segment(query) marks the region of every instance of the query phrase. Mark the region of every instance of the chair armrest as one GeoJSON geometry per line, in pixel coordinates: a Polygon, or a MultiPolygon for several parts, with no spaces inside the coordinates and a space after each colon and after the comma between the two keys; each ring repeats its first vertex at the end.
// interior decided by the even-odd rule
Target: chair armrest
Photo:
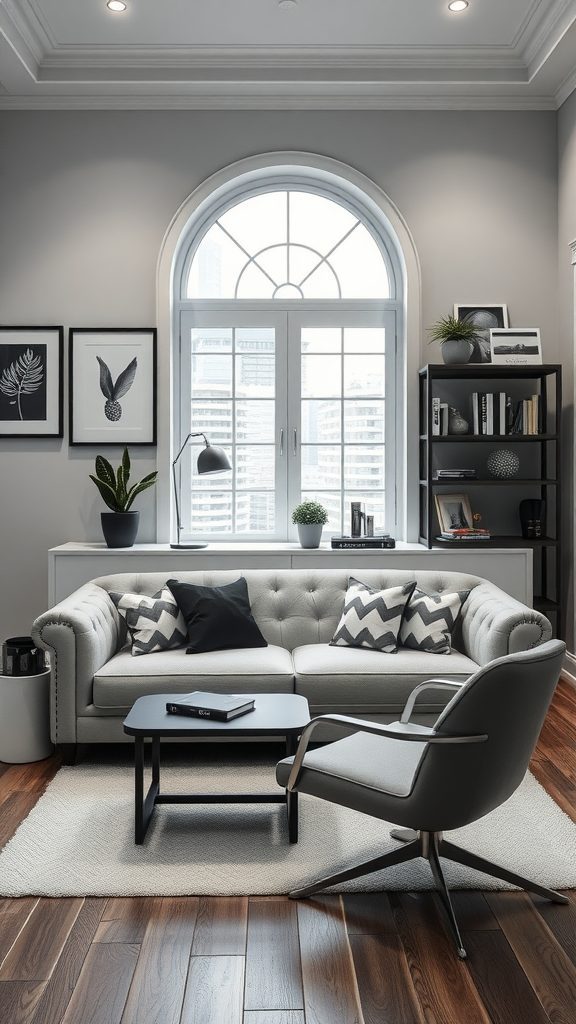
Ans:
{"type": "Polygon", "coordinates": [[[418,685],[412,690],[407,699],[404,709],[400,718],[400,723],[406,723],[410,720],[414,707],[417,698],[422,691],[428,688],[447,689],[453,688],[458,689],[465,685],[464,681],[456,681],[440,678],[432,678],[418,685]]]}
{"type": "Polygon", "coordinates": [[[329,723],[342,728],[349,728],[354,725],[357,730],[390,738],[412,742],[440,744],[453,744],[485,742],[488,738],[487,734],[460,736],[447,735],[424,728],[420,729],[414,726],[407,732],[389,726],[373,723],[361,719],[335,714],[328,714],[314,718],[305,726],[300,739],[287,785],[287,789],[291,791],[298,786],[304,759],[312,735],[316,727],[321,724],[329,723]]]}

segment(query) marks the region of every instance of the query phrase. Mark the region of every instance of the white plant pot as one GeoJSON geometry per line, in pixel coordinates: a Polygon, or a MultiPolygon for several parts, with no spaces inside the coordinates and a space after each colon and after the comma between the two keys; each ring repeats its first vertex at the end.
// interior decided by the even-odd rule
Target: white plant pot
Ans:
{"type": "Polygon", "coordinates": [[[320,544],[324,525],[313,523],[311,524],[297,524],[300,545],[304,548],[318,548],[320,544]]]}

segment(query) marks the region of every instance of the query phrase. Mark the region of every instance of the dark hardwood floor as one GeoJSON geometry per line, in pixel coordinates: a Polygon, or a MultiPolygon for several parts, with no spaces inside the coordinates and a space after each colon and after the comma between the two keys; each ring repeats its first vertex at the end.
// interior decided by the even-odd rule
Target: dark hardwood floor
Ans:
{"type": "MultiPolygon", "coordinates": [[[[457,960],[434,893],[384,893],[320,897],[295,903],[285,898],[42,898],[0,899],[0,1024],[284,1024],[562,1024],[576,1022],[576,891],[569,891],[570,906],[559,906],[521,892],[455,892],[454,902],[470,959],[457,960]]],[[[568,815],[576,822],[576,689],[564,679],[558,688],[533,759],[532,771],[568,815]]],[[[0,765],[0,847],[11,836],[59,767],[58,756],[30,765],[0,765]]]]}

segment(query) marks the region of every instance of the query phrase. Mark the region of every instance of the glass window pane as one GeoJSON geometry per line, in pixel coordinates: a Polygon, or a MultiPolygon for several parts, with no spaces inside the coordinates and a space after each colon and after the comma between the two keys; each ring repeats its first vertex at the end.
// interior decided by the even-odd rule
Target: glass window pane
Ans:
{"type": "Polygon", "coordinates": [[[304,327],[301,332],[301,352],[340,352],[342,343],[342,332],[340,328],[314,328],[304,327]]]}
{"type": "Polygon", "coordinates": [[[274,443],[275,431],[275,410],[273,401],[242,400],[236,403],[236,438],[238,442],[274,443]]]}
{"type": "MultiPolygon", "coordinates": [[[[232,401],[200,401],[194,403],[191,410],[190,431],[196,433],[205,433],[210,443],[216,444],[226,447],[233,439],[233,406],[232,401]]],[[[195,461],[201,448],[191,444],[194,452],[195,461]]],[[[196,460],[192,465],[196,466],[196,460]]]]}
{"type": "Polygon", "coordinates": [[[373,395],[379,398],[384,392],[384,356],[366,355],[344,356],[344,395],[353,397],[359,395],[373,395]]]}
{"type": "Polygon", "coordinates": [[[235,451],[235,469],[237,486],[239,489],[256,488],[263,490],[273,490],[275,485],[275,446],[253,445],[248,446],[242,445],[237,445],[235,451]]]}
{"type": "Polygon", "coordinates": [[[365,298],[370,297],[389,298],[390,288],[386,267],[377,244],[364,226],[360,224],[330,256],[330,262],[340,280],[343,298],[365,298]]]}
{"type": "Polygon", "coordinates": [[[224,328],[203,328],[191,330],[191,350],[193,353],[204,352],[222,352],[231,351],[232,345],[232,330],[224,328]]]}
{"type": "Polygon", "coordinates": [[[236,328],[235,335],[236,347],[237,351],[261,351],[274,352],[275,348],[275,333],[273,328],[254,328],[236,328]]]}
{"type": "Polygon", "coordinates": [[[339,445],[327,446],[304,445],[301,449],[301,485],[302,489],[314,487],[327,488],[336,488],[341,486],[341,449],[339,445]]]}
{"type": "Polygon", "coordinates": [[[224,492],[212,491],[199,494],[193,491],[191,501],[191,530],[193,534],[231,532],[233,527],[232,514],[232,492],[229,490],[224,492]]]}
{"type": "Polygon", "coordinates": [[[290,195],[290,241],[311,246],[321,251],[323,255],[327,254],[356,223],[357,218],[341,205],[327,198],[307,192],[292,191],[290,195]]]}
{"type": "Polygon", "coordinates": [[[367,353],[384,353],[385,349],[385,331],[381,328],[354,328],[344,328],[344,352],[367,353]]]}
{"type": "Polygon", "coordinates": [[[302,397],[339,397],[341,393],[341,356],[321,355],[302,355],[301,388],[302,397]]]}
{"type": "Polygon", "coordinates": [[[272,298],[273,292],[278,282],[269,277],[257,266],[253,263],[249,263],[240,276],[237,285],[237,298],[262,298],[267,299],[272,298]]]}
{"type": "Polygon", "coordinates": [[[341,442],[341,405],[340,401],[320,400],[303,400],[302,405],[302,442],[307,443],[320,441],[325,443],[332,441],[341,442]]]}
{"type": "Polygon", "coordinates": [[[288,249],[289,267],[289,280],[298,284],[311,273],[318,265],[321,259],[321,255],[315,250],[297,245],[291,244],[288,249]]]}
{"type": "Polygon", "coordinates": [[[199,245],[191,265],[186,291],[187,298],[216,298],[221,297],[230,298],[234,295],[238,278],[248,259],[246,253],[215,224],[208,232],[199,245]]]}
{"type": "Polygon", "coordinates": [[[272,278],[275,288],[289,280],[288,279],[287,245],[275,246],[259,252],[255,258],[255,264],[266,274],[272,278]]]}
{"type": "Polygon", "coordinates": [[[384,401],[373,399],[363,400],[347,400],[344,404],[344,442],[362,442],[384,443],[384,401]]]}
{"type": "Polygon", "coordinates": [[[193,397],[203,397],[232,395],[232,358],[228,355],[210,354],[208,355],[193,355],[191,362],[191,393],[193,397]]]}
{"type": "Polygon", "coordinates": [[[309,299],[316,298],[341,298],[341,292],[338,278],[332,267],[323,262],[310,276],[303,280],[301,285],[304,297],[309,299]]]}
{"type": "Polygon", "coordinates": [[[274,353],[259,352],[261,353],[245,353],[236,355],[236,397],[274,397],[275,391],[275,362],[274,353]]]}
{"type": "Polygon", "coordinates": [[[239,203],[230,209],[219,218],[222,227],[251,255],[272,244],[287,241],[287,191],[273,191],[254,196],[239,203]]]}
{"type": "Polygon", "coordinates": [[[237,492],[236,499],[236,529],[238,533],[251,534],[262,533],[273,534],[275,530],[275,508],[274,495],[270,492],[250,491],[246,492],[237,492]]]}
{"type": "Polygon", "coordinates": [[[344,484],[347,489],[384,489],[384,449],[380,446],[354,446],[346,445],[344,452],[344,484]]]}

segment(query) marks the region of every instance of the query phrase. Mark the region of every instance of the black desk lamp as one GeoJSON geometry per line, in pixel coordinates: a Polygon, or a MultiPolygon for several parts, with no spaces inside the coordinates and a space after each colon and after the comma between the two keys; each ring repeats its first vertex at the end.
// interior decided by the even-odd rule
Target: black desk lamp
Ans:
{"type": "Polygon", "coordinates": [[[177,465],[184,450],[191,438],[198,437],[203,437],[206,446],[200,453],[197,460],[197,472],[202,475],[221,473],[232,469],[232,465],[226,452],[220,447],[211,445],[204,434],[200,433],[190,433],[185,440],[174,460],[172,465],[177,531],[177,542],[169,544],[171,548],[186,549],[201,549],[209,546],[204,542],[180,543],[180,536],[182,527],[180,515],[179,492],[177,477],[177,465]]]}

